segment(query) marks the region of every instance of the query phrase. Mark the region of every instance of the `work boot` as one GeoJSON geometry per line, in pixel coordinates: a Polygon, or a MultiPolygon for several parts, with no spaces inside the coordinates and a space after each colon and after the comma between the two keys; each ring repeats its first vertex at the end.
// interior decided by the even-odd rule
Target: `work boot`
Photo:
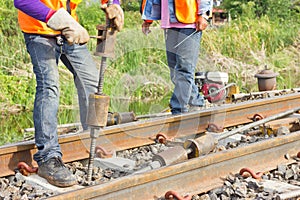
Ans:
{"type": "Polygon", "coordinates": [[[38,168],[38,175],[44,178],[51,184],[60,187],[66,187],[74,185],[77,183],[75,177],[68,169],[64,164],[60,157],[55,157],[51,158],[47,161],[42,163],[38,168]]]}

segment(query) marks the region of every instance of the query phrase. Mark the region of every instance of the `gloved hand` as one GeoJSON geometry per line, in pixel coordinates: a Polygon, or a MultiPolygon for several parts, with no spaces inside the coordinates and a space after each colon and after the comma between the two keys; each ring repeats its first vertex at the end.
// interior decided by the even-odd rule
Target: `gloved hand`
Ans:
{"type": "Polygon", "coordinates": [[[146,35],[147,35],[151,32],[150,27],[152,23],[153,22],[150,22],[146,20],[145,20],[142,25],[142,32],[146,35]]]}
{"type": "Polygon", "coordinates": [[[101,9],[103,9],[107,15],[108,18],[112,20],[113,20],[115,26],[117,31],[121,31],[123,27],[124,23],[124,13],[121,7],[117,4],[113,4],[109,6],[106,5],[108,4],[102,4],[101,7],[101,9]]]}
{"type": "Polygon", "coordinates": [[[83,44],[87,43],[89,39],[89,35],[86,29],[81,26],[64,8],[61,8],[55,12],[50,18],[47,23],[47,26],[57,31],[61,31],[62,35],[65,36],[66,39],[70,45],[74,44],[83,44]]]}

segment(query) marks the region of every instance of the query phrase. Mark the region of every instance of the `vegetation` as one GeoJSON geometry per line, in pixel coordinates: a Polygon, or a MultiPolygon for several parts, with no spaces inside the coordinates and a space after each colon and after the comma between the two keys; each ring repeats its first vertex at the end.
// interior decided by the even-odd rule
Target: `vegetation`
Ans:
{"type": "MultiPolygon", "coordinates": [[[[229,72],[230,82],[235,82],[244,91],[257,91],[257,86],[254,75],[265,66],[280,74],[277,80],[277,89],[297,87],[299,83],[300,30],[299,1],[281,0],[256,0],[250,1],[243,0],[239,1],[223,1],[223,8],[229,12],[231,19],[226,25],[219,27],[212,26],[204,32],[201,47],[197,71],[219,70],[229,72]]],[[[139,2],[135,0],[124,0],[122,6],[125,13],[125,25],[123,30],[117,34],[117,39],[115,47],[116,57],[109,60],[105,75],[104,92],[111,97],[110,110],[119,112],[130,111],[140,114],[158,112],[167,107],[169,98],[173,87],[169,79],[169,73],[165,57],[163,33],[159,26],[159,22],[155,22],[152,26],[152,32],[147,37],[141,33],[141,26],[142,22],[139,11],[139,2]]],[[[21,140],[29,134],[23,132],[24,128],[33,127],[32,114],[35,89],[35,78],[29,56],[26,50],[22,34],[17,24],[17,10],[13,8],[13,1],[3,0],[0,4],[0,92],[1,117],[0,130],[0,145],[21,140]]],[[[78,120],[77,102],[76,91],[72,82],[71,75],[62,64],[59,66],[61,86],[61,93],[59,119],[59,123],[71,123],[78,120]]],[[[99,7],[98,1],[84,1],[78,9],[79,19],[90,35],[97,35],[96,25],[104,23],[105,19],[103,12],[99,7]]],[[[91,53],[95,51],[96,40],[92,38],[88,44],[91,53]]],[[[95,56],[95,60],[100,67],[100,57],[95,56]]]]}

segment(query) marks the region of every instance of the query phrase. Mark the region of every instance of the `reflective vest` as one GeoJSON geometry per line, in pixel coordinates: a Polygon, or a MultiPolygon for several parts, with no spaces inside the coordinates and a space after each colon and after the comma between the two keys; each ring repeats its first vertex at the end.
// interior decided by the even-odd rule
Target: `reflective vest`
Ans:
{"type": "MultiPolygon", "coordinates": [[[[169,7],[171,7],[172,12],[170,12],[170,15],[176,15],[174,16],[170,16],[170,19],[175,18],[177,22],[189,24],[191,23],[195,23],[197,18],[197,14],[200,7],[197,2],[199,1],[195,0],[171,0],[173,1],[168,1],[169,3],[169,7]]],[[[160,20],[160,15],[153,16],[153,13],[160,13],[160,8],[161,0],[142,0],[140,10],[142,14],[144,20],[160,20]]]]}
{"type": "Polygon", "coordinates": [[[196,22],[197,16],[197,5],[196,0],[174,0],[175,11],[175,15],[178,21],[182,23],[192,23],[196,22]]]}
{"type": "MultiPolygon", "coordinates": [[[[20,26],[21,30],[26,33],[30,33],[48,35],[57,35],[61,33],[59,31],[55,31],[47,27],[46,23],[45,23],[34,18],[26,14],[19,10],[18,13],[18,19],[20,26]]],[[[67,11],[67,0],[39,0],[43,3],[48,7],[53,10],[57,10],[62,7],[66,9],[67,11]]],[[[73,17],[77,20],[78,20],[76,13],[76,9],[78,5],[82,0],[70,0],[70,12],[73,17]]]]}

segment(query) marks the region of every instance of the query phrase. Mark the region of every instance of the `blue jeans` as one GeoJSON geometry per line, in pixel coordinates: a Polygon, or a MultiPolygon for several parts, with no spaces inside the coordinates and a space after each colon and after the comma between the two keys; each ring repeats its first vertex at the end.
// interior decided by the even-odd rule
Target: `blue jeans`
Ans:
{"type": "Polygon", "coordinates": [[[33,70],[36,76],[36,92],[35,96],[33,116],[35,132],[35,143],[39,151],[34,155],[34,159],[39,165],[43,162],[55,156],[62,156],[57,134],[57,115],[59,104],[59,80],[58,65],[60,59],[72,74],[77,90],[80,113],[80,119],[84,130],[88,128],[85,122],[88,109],[88,95],[96,92],[97,88],[99,73],[90,53],[85,45],[68,45],[66,40],[62,46],[57,45],[55,37],[44,37],[40,35],[28,34],[24,33],[24,36],[27,49],[30,55],[33,66],[33,70]]]}
{"type": "Polygon", "coordinates": [[[178,114],[188,112],[188,106],[204,106],[204,100],[203,96],[199,94],[198,88],[195,84],[194,78],[195,74],[195,70],[198,59],[198,57],[202,32],[198,32],[194,33],[196,29],[190,28],[170,28],[165,30],[165,35],[166,51],[168,64],[170,71],[170,76],[172,81],[174,85],[174,89],[170,101],[170,105],[172,114],[178,114]],[[192,34],[193,35],[175,48],[174,47],[188,36],[192,34]]]}

